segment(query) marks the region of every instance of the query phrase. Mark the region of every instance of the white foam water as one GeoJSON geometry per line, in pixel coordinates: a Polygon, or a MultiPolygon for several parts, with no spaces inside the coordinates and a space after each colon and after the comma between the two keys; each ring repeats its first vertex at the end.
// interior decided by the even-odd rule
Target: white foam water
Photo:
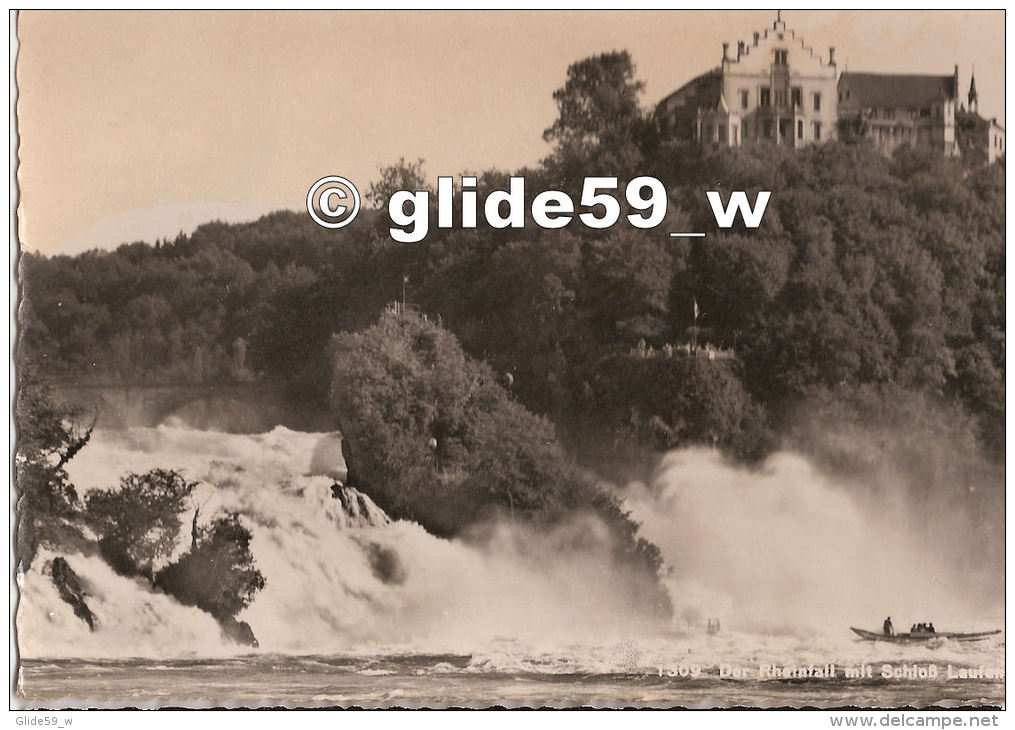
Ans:
{"type": "MultiPolygon", "coordinates": [[[[97,433],[70,466],[70,477],[81,493],[115,486],[123,473],[170,467],[199,482],[191,500],[203,523],[225,512],[237,512],[252,534],[251,551],[267,585],[238,617],[250,624],[262,651],[288,653],[353,652],[380,645],[444,651],[468,650],[499,638],[575,641],[588,636],[624,636],[645,630],[644,619],[632,601],[601,578],[611,549],[605,528],[593,518],[583,517],[543,535],[508,523],[487,526],[482,539],[469,542],[436,538],[412,521],[392,521],[367,496],[349,487],[336,487],[335,476],[344,473],[339,440],[334,435],[298,433],[281,427],[260,435],[233,435],[164,426],[97,433]]],[[[24,590],[19,621],[24,656],[221,656],[238,650],[217,637],[213,623],[203,612],[178,606],[140,581],[117,577],[99,558],[73,553],[63,556],[83,580],[88,599],[100,622],[93,634],[60,598],[45,572],[50,554],[43,552],[23,579],[24,590]]],[[[176,555],[188,546],[191,511],[183,515],[176,555]]]]}
{"type": "Polygon", "coordinates": [[[890,615],[897,631],[906,631],[912,623],[935,621],[937,628],[969,631],[996,628],[1003,624],[1003,601],[975,590],[985,573],[1000,583],[1003,567],[987,564],[965,548],[970,535],[962,513],[935,514],[906,502],[899,489],[866,494],[856,487],[837,483],[797,454],[777,453],[759,467],[750,470],[728,464],[716,450],[688,449],[668,454],[651,486],[631,485],[627,501],[646,538],[658,544],[674,569],[669,588],[679,616],[692,622],[711,615],[730,627],[767,633],[814,631],[828,634],[852,625],[877,630],[890,615]]]}
{"type": "MultiPolygon", "coordinates": [[[[164,426],[99,432],[70,465],[70,477],[81,493],[114,486],[124,473],[171,467],[200,483],[192,499],[202,522],[226,511],[238,512],[252,534],[251,549],[267,586],[237,618],[248,622],[260,643],[257,656],[342,656],[363,658],[362,670],[378,680],[405,667],[377,663],[379,657],[454,656],[421,663],[423,673],[674,674],[693,666],[715,670],[720,664],[840,664],[895,660],[997,665],[1004,661],[1002,638],[969,646],[945,641],[910,647],[857,641],[848,631],[849,624],[877,628],[885,613],[892,613],[899,628],[928,616],[942,629],[992,628],[1004,605],[984,605],[953,587],[954,572],[934,571],[933,554],[888,505],[867,501],[823,476],[799,457],[778,455],[756,471],[729,465],[715,452],[689,450],[669,454],[652,485],[630,485],[623,494],[645,537],[660,546],[669,569],[667,582],[677,612],[669,624],[650,621],[602,576],[610,545],[600,524],[584,518],[542,535],[506,522],[488,527],[482,540],[442,540],[412,522],[389,519],[366,495],[333,485],[345,472],[337,436],[276,429],[260,435],[233,435],[164,426]],[[714,637],[703,632],[706,618],[720,618],[723,632],[714,637]]],[[[153,660],[250,655],[252,650],[225,642],[212,618],[137,581],[115,575],[96,555],[60,552],[81,580],[99,627],[92,633],[59,596],[45,568],[55,553],[43,550],[21,582],[22,592],[17,621],[20,652],[27,659],[144,657],[153,660]]],[[[184,514],[177,553],[187,548],[190,514],[184,514]]]]}

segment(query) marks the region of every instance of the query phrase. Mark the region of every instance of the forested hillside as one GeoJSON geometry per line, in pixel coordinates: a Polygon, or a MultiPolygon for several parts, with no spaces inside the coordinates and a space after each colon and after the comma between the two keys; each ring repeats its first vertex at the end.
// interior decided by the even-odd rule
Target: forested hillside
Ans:
{"type": "MultiPolygon", "coordinates": [[[[713,444],[744,457],[757,457],[795,437],[803,403],[849,418],[884,417],[870,403],[906,410],[919,403],[967,430],[988,452],[1001,456],[1004,442],[1004,169],[906,151],[889,160],[863,144],[832,143],[797,152],[766,148],[711,152],[667,141],[639,99],[640,86],[627,53],[612,53],[574,64],[556,97],[561,116],[545,135],[555,151],[537,167],[524,170],[528,196],[553,187],[576,193],[586,175],[655,176],[664,182],[670,195],[669,218],[655,230],[616,227],[599,232],[574,224],[560,231],[525,229],[438,230],[433,224],[424,243],[401,246],[388,238],[386,214],[370,211],[341,232],[321,229],[304,213],[280,212],[245,225],[208,224],[174,240],[66,257],[23,256],[20,368],[43,377],[114,383],[216,382],[273,378],[286,384],[293,395],[324,408],[331,370],[327,346],[333,333],[358,331],[374,323],[387,303],[404,298],[454,333],[469,356],[488,363],[525,407],[555,422],[568,446],[584,458],[621,461],[639,453],[695,443],[713,444]],[[763,225],[757,230],[717,231],[704,190],[773,190],[763,225]],[[682,355],[691,339],[734,355],[713,360],[682,355]],[[670,240],[668,230],[706,230],[705,239],[670,240]]],[[[433,186],[440,171],[401,162],[385,170],[385,179],[433,186]]],[[[481,173],[479,193],[507,186],[506,172],[481,173]]],[[[383,182],[372,193],[383,201],[383,182]]]]}

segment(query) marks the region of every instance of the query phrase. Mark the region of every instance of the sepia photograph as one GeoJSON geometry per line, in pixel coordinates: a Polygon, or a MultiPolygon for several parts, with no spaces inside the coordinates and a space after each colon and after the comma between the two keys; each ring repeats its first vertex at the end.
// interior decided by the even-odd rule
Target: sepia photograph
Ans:
{"type": "Polygon", "coordinates": [[[1005,639],[1005,10],[696,10],[11,11],[11,55],[11,589],[10,708],[27,711],[102,708],[420,708],[956,710],[975,720],[1005,706],[1005,639]]]}

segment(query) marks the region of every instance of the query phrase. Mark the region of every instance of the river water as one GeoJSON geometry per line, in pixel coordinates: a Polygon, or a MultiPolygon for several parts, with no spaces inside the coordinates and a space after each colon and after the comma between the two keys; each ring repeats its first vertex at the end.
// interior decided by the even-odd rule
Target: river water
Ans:
{"type": "MultiPolygon", "coordinates": [[[[193,498],[203,520],[225,511],[239,512],[252,534],[251,549],[267,586],[237,618],[249,623],[261,645],[257,650],[228,643],[211,617],[134,580],[115,575],[95,553],[80,547],[42,551],[20,583],[18,693],[29,706],[148,705],[562,706],[849,706],[1004,705],[1004,634],[966,645],[939,639],[919,646],[859,641],[848,626],[877,628],[889,610],[899,628],[931,617],[940,630],[985,630],[1003,626],[1003,601],[987,587],[1001,575],[977,575],[959,560],[950,563],[884,503],[872,504],[822,475],[799,457],[782,454],[753,471],[725,464],[715,452],[685,451],[669,455],[650,485],[630,484],[622,494],[646,537],[659,545],[670,568],[665,580],[675,607],[674,619],[661,625],[602,579],[602,561],[610,546],[594,521],[583,519],[539,535],[510,524],[491,525],[467,541],[437,539],[413,522],[392,520],[363,494],[334,486],[345,474],[337,436],[275,429],[267,433],[235,435],[168,426],[99,432],[70,465],[70,476],[81,493],[113,486],[124,473],[174,467],[200,483],[193,498]],[[61,554],[80,579],[99,626],[91,632],[60,598],[47,572],[48,561],[61,554]],[[709,618],[721,620],[722,632],[712,636],[703,629],[709,618]]],[[[188,543],[189,515],[183,515],[179,551],[188,543]]]]}
{"type": "Polygon", "coordinates": [[[223,660],[27,661],[22,671],[26,694],[39,705],[72,706],[109,704],[129,707],[153,704],[164,706],[391,706],[408,707],[479,706],[590,707],[659,706],[699,707],[764,706],[864,707],[1004,705],[1004,680],[928,680],[844,679],[841,668],[835,679],[788,680],[718,679],[718,666],[708,667],[699,678],[681,677],[674,672],[660,675],[649,668],[625,671],[576,671],[577,667],[555,666],[552,658],[528,657],[526,666],[496,668],[482,656],[409,654],[365,657],[260,655],[223,660]]]}

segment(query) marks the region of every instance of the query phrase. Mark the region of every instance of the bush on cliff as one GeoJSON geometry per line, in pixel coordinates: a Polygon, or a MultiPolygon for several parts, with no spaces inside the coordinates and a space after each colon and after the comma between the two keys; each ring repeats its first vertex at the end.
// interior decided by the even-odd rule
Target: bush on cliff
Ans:
{"type": "Polygon", "coordinates": [[[389,515],[416,520],[441,537],[459,535],[469,526],[498,514],[543,527],[560,523],[568,517],[586,513],[596,514],[607,526],[614,542],[614,564],[632,569],[623,573],[636,578],[624,588],[643,594],[646,602],[665,614],[671,608],[657,581],[661,560],[656,547],[635,536],[637,528],[614,499],[563,454],[549,422],[528,412],[511,398],[489,367],[466,356],[454,336],[419,315],[388,313],[374,326],[360,333],[338,335],[333,339],[334,373],[331,404],[341,430],[351,484],[369,494],[389,515]]]}

